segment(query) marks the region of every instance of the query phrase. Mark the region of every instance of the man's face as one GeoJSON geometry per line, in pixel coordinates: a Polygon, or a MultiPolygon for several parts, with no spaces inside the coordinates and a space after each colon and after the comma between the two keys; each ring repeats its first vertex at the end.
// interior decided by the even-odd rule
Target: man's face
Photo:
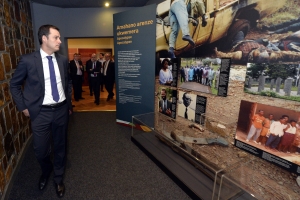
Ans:
{"type": "Polygon", "coordinates": [[[78,60],[78,57],[76,53],[73,57],[75,59],[73,60],[78,60]]]}
{"type": "Polygon", "coordinates": [[[259,111],[259,115],[262,116],[264,115],[264,111],[260,110],[262,111],[259,111]]]}
{"type": "Polygon", "coordinates": [[[94,53],[91,57],[91,61],[94,62],[96,61],[96,55],[94,53]]]}
{"type": "Polygon", "coordinates": [[[99,59],[103,59],[104,56],[101,54],[99,54],[99,59]]]}
{"type": "Polygon", "coordinates": [[[166,93],[163,89],[161,92],[161,98],[164,100],[166,100],[166,93]]]}
{"type": "Polygon", "coordinates": [[[53,53],[59,50],[61,42],[60,37],[60,33],[56,29],[50,28],[49,31],[49,35],[47,36],[44,35],[42,38],[43,40],[43,44],[47,50],[48,51],[51,53],[53,53]]]}
{"type": "Polygon", "coordinates": [[[269,115],[269,119],[271,120],[275,117],[273,115],[269,115]]]}
{"type": "Polygon", "coordinates": [[[188,94],[184,94],[182,98],[183,98],[183,104],[186,106],[184,107],[188,107],[189,106],[191,102],[191,98],[188,94]]]}
{"type": "Polygon", "coordinates": [[[111,56],[109,54],[105,54],[105,59],[106,61],[110,60],[111,56]]]}

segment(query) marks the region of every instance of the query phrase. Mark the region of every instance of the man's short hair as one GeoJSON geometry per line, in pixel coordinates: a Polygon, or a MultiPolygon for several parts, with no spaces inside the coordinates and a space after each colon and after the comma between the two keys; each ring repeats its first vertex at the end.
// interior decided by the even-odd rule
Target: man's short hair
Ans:
{"type": "Polygon", "coordinates": [[[38,39],[41,46],[43,42],[42,39],[42,37],[45,36],[48,38],[48,36],[50,33],[50,28],[55,29],[58,31],[59,31],[59,28],[53,25],[47,24],[48,25],[43,25],[39,28],[38,33],[38,39]]]}
{"type": "Polygon", "coordinates": [[[104,56],[104,53],[100,53],[100,55],[104,56]]]}
{"type": "Polygon", "coordinates": [[[288,115],[282,115],[280,119],[286,118],[290,118],[289,117],[288,115]]]}

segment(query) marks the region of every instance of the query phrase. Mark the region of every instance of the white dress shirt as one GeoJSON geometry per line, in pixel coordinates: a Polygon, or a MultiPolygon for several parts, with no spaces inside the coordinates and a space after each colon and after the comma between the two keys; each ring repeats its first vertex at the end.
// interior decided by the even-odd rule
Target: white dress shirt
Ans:
{"type": "Polygon", "coordinates": [[[62,84],[60,73],[58,66],[57,61],[55,57],[55,54],[49,55],[46,53],[41,49],[40,48],[40,52],[42,60],[44,76],[45,86],[45,93],[43,103],[43,105],[55,104],[63,101],[66,99],[62,84]],[[50,77],[49,66],[48,60],[46,56],[52,56],[52,61],[53,61],[56,79],[58,89],[59,97],[60,97],[58,102],[55,102],[53,99],[51,85],[50,77]]]}

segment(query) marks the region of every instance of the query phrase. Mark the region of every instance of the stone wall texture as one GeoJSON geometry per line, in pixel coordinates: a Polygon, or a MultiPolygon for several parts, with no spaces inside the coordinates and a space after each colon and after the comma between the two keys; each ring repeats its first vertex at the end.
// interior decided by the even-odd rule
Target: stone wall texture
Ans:
{"type": "Polygon", "coordinates": [[[9,89],[9,83],[14,71],[16,68],[20,55],[34,51],[34,46],[33,29],[30,6],[29,0],[0,0],[0,198],[4,196],[4,192],[19,161],[26,143],[31,136],[30,121],[22,113],[18,111],[16,106],[12,99],[9,89]]]}

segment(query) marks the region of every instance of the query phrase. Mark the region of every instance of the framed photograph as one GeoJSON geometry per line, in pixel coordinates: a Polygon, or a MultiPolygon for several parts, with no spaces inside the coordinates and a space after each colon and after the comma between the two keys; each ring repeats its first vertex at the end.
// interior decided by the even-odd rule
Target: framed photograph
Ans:
{"type": "Polygon", "coordinates": [[[275,164],[296,174],[300,174],[300,112],[279,107],[271,106],[249,101],[241,101],[236,133],[235,140],[235,145],[240,148],[259,157],[275,164]]]}
{"type": "Polygon", "coordinates": [[[263,63],[247,63],[247,74],[245,84],[245,92],[247,93],[259,95],[263,96],[267,96],[284,99],[296,101],[300,101],[299,71],[300,65],[298,64],[287,64],[281,63],[277,64],[263,63]]]}
{"type": "Polygon", "coordinates": [[[163,87],[159,87],[158,98],[158,111],[163,114],[168,116],[174,119],[176,118],[176,112],[177,94],[177,90],[174,90],[169,88],[163,87]]]}

